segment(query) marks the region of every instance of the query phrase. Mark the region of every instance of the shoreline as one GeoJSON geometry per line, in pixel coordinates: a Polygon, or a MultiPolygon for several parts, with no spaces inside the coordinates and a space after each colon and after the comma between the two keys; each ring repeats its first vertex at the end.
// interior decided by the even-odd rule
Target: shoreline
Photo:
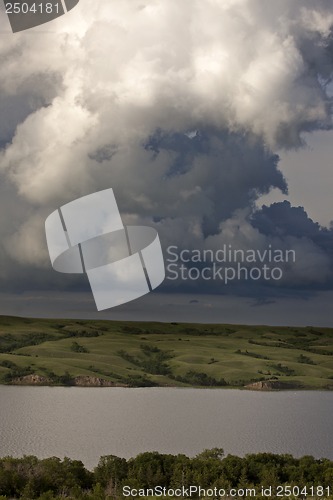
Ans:
{"type": "Polygon", "coordinates": [[[310,391],[317,391],[330,392],[333,390],[333,386],[325,388],[319,387],[303,386],[293,382],[288,383],[272,380],[259,381],[242,386],[202,386],[158,385],[153,386],[135,385],[132,386],[127,384],[119,383],[97,377],[83,376],[78,376],[73,378],[72,383],[64,384],[54,383],[44,377],[37,375],[29,375],[6,384],[2,383],[1,386],[20,387],[57,387],[80,388],[118,388],[135,389],[139,388],[144,389],[152,388],[171,389],[212,389],[233,390],[259,392],[310,391]]]}

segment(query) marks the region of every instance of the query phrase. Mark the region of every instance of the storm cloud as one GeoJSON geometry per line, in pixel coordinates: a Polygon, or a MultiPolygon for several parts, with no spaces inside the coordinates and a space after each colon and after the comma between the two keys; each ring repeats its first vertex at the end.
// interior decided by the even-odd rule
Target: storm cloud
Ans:
{"type": "MultiPolygon", "coordinates": [[[[283,203],[257,209],[256,201],[275,187],[287,195],[287,182],[279,169],[278,150],[302,148],[304,132],[331,129],[331,99],[328,91],[333,69],[333,9],[330,0],[283,0],[276,2],[261,0],[128,0],[101,2],[82,0],[75,10],[42,29],[3,36],[0,43],[0,169],[2,181],[2,212],[7,214],[0,228],[2,235],[1,274],[4,287],[25,288],[77,286],[77,279],[58,277],[50,269],[44,233],[44,222],[47,215],[59,206],[80,196],[109,187],[113,188],[125,223],[145,223],[158,229],[163,246],[176,245],[182,248],[218,248],[227,243],[240,248],[295,248],[298,258],[295,266],[289,269],[280,286],[297,290],[305,287],[320,289],[331,288],[333,232],[308,219],[305,208],[283,203]]],[[[212,290],[212,285],[200,283],[200,291],[212,290]]],[[[6,18],[1,18],[2,26],[6,30],[6,18]]],[[[215,283],[213,293],[221,293],[215,283]]]]}

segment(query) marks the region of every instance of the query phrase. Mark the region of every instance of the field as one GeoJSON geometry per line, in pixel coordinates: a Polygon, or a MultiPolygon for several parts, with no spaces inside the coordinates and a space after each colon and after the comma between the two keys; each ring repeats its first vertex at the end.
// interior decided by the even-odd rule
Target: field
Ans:
{"type": "Polygon", "coordinates": [[[280,327],[233,325],[221,325],[80,320],[64,320],[19,318],[0,316],[0,383],[21,383],[28,380],[32,373],[39,376],[37,383],[68,385],[78,384],[76,378],[81,377],[81,385],[99,385],[93,382],[102,379],[110,384],[132,386],[154,386],[243,387],[256,381],[269,380],[279,388],[333,389],[333,329],[312,327],[280,327]]]}

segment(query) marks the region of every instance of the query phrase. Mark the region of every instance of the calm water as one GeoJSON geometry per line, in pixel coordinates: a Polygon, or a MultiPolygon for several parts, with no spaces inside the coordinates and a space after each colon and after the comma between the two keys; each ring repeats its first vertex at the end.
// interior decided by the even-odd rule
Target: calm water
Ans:
{"type": "Polygon", "coordinates": [[[81,459],[89,469],[96,465],[101,455],[112,454],[128,458],[144,451],[157,451],[167,453],[184,453],[192,456],[206,448],[223,447],[227,453],[242,455],[253,452],[266,451],[281,453],[291,453],[297,457],[306,454],[333,459],[333,392],[288,392],[266,393],[230,390],[151,388],[134,389],[112,388],[14,387],[0,386],[0,455],[20,456],[31,453],[40,457],[56,456],[81,459]]]}

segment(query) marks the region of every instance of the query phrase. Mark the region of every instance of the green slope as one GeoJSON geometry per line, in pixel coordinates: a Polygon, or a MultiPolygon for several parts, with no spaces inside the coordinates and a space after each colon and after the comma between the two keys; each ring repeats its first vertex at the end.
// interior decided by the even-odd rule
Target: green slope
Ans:
{"type": "Polygon", "coordinates": [[[56,384],[71,384],[74,377],[81,376],[98,377],[120,385],[141,386],[148,385],[171,386],[206,386],[241,387],[253,381],[275,379],[291,387],[333,389],[333,328],[252,326],[240,325],[218,325],[142,322],[42,319],[19,318],[0,316],[0,383],[11,383],[18,377],[33,373],[46,378],[56,384]]]}

